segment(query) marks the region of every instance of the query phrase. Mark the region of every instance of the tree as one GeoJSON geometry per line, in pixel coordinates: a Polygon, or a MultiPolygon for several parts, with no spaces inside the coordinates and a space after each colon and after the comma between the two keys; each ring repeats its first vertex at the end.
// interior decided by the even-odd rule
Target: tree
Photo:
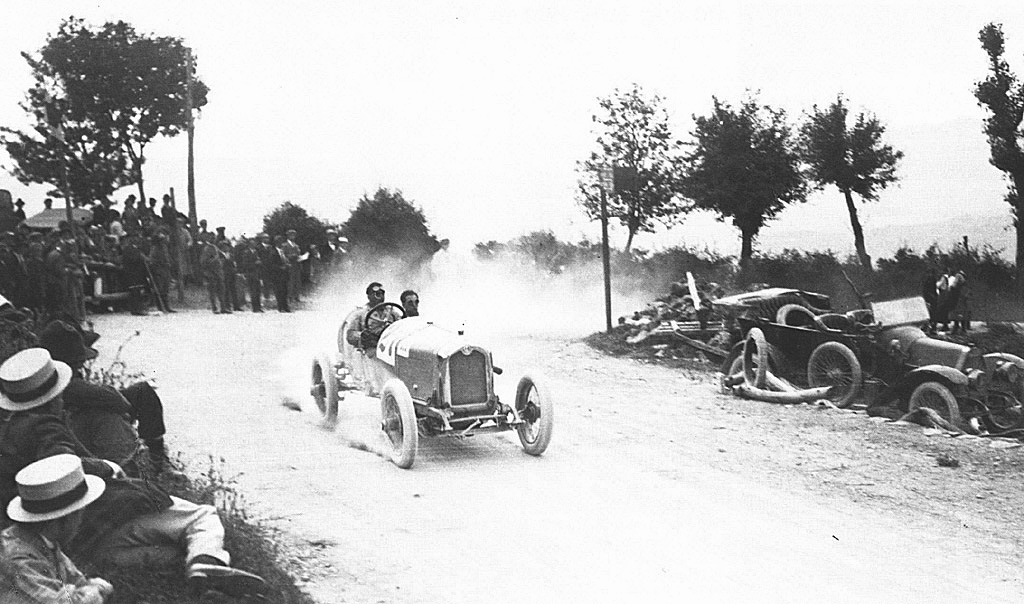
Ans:
{"type": "Polygon", "coordinates": [[[1024,198],[1020,195],[1024,188],[1024,152],[1021,148],[1022,129],[1021,124],[1024,117],[1024,87],[1004,58],[1005,42],[1001,24],[989,23],[979,32],[979,40],[989,59],[989,75],[975,86],[974,93],[980,105],[988,111],[984,128],[991,150],[990,163],[1008,175],[1010,182],[1005,199],[1010,206],[1016,233],[1016,274],[1018,287],[1024,287],[1024,198]]]}
{"type": "Polygon", "coordinates": [[[263,231],[273,238],[279,235],[284,236],[290,228],[296,230],[296,243],[305,251],[311,243],[320,246],[326,244],[326,232],[329,226],[316,217],[309,215],[307,211],[299,205],[286,201],[263,217],[263,231]]]}
{"type": "Polygon", "coordinates": [[[713,97],[713,111],[709,116],[694,117],[695,122],[693,150],[685,156],[682,191],[699,208],[716,212],[720,221],[730,220],[741,232],[740,266],[745,269],[753,253],[753,243],[765,223],[774,218],[787,204],[806,201],[806,183],[800,168],[796,145],[784,112],[760,105],[755,98],[748,98],[736,109],[713,97]]]}
{"type": "MultiPolygon", "coordinates": [[[[146,199],[142,172],[146,145],[158,135],[175,136],[187,127],[187,50],[180,38],[139,35],[131,25],[121,21],[93,29],[73,17],[64,21],[37,54],[21,53],[30,66],[35,81],[22,107],[36,123],[28,134],[4,128],[4,145],[18,167],[12,172],[23,182],[49,183],[63,189],[61,166],[66,166],[68,187],[83,201],[105,198],[118,187],[137,183],[141,199],[146,199]],[[56,135],[58,122],[64,137],[56,135]]],[[[192,106],[198,109],[207,103],[208,86],[193,77],[192,106]]]]}
{"type": "Polygon", "coordinates": [[[597,148],[588,159],[577,164],[579,202],[588,216],[596,220],[601,218],[600,197],[596,176],[602,166],[622,166],[635,170],[637,177],[633,190],[617,191],[608,198],[608,217],[619,221],[628,231],[625,253],[629,254],[635,235],[639,232],[652,232],[657,223],[673,225],[687,208],[677,193],[677,174],[680,143],[671,136],[667,112],[661,107],[662,99],[656,95],[647,97],[639,85],[634,84],[629,91],[615,90],[609,98],[598,99],[600,111],[591,118],[597,125],[597,148]]]}
{"type": "Polygon", "coordinates": [[[875,116],[861,112],[854,119],[852,126],[848,125],[848,109],[841,94],[826,110],[814,105],[801,129],[799,140],[801,157],[808,167],[808,175],[819,190],[830,184],[836,186],[844,196],[852,227],[857,255],[863,267],[869,271],[873,270],[871,259],[866,250],[864,237],[853,196],[855,192],[863,201],[875,201],[878,197],[878,191],[897,181],[896,166],[904,154],[881,141],[885,128],[875,116]]]}
{"type": "Polygon", "coordinates": [[[340,227],[340,234],[348,238],[352,252],[376,257],[393,256],[411,263],[419,263],[427,260],[443,246],[430,231],[423,211],[409,201],[405,200],[401,191],[380,187],[371,198],[364,194],[346,222],[340,227]]]}

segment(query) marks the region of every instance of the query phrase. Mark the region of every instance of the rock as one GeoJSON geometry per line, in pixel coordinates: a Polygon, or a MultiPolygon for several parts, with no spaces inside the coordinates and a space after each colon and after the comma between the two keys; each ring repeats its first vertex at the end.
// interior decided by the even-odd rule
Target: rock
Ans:
{"type": "Polygon", "coordinates": [[[1020,447],[1024,446],[1021,442],[1017,442],[1001,440],[993,440],[989,445],[990,448],[997,449],[1011,449],[1020,447]]]}

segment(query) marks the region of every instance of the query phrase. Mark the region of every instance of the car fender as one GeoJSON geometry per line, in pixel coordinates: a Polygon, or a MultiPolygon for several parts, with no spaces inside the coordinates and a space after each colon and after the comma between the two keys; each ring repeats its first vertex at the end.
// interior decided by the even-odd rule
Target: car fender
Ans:
{"type": "Polygon", "coordinates": [[[942,365],[926,365],[912,370],[901,376],[894,388],[904,406],[915,388],[922,383],[929,381],[936,381],[950,388],[954,395],[959,396],[965,392],[968,385],[968,378],[964,373],[954,368],[942,365]]]}

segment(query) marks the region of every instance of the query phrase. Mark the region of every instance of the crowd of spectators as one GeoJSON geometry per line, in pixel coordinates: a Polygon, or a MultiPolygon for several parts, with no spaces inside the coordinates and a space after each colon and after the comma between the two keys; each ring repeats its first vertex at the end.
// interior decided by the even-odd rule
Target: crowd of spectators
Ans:
{"type": "MultiPolygon", "coordinates": [[[[252,237],[229,237],[224,226],[210,232],[206,220],[198,220],[195,239],[186,215],[177,210],[171,195],[164,195],[161,207],[153,197],[146,203],[140,203],[130,194],[119,211],[110,200],[93,204],[88,222],[62,220],[51,229],[31,227],[26,221],[22,200],[0,199],[0,294],[17,307],[45,312],[49,317],[61,313],[80,321],[85,317],[87,301],[102,309],[122,305],[136,314],[148,314],[153,307],[168,313],[183,299],[184,285],[206,286],[211,311],[226,314],[249,307],[253,312],[262,312],[273,296],[276,310],[289,313],[293,303],[301,301],[301,292],[315,281],[322,262],[337,262],[345,252],[335,231],[328,230],[328,245],[299,247],[294,229],[273,239],[265,232],[252,237]]],[[[46,199],[43,208],[52,210],[52,200],[46,199]]]]}

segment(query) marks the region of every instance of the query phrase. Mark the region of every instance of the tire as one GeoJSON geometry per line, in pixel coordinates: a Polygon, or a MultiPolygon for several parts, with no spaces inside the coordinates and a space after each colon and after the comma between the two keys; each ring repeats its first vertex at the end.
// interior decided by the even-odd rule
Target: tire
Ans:
{"type": "Polygon", "coordinates": [[[962,420],[958,404],[955,397],[948,387],[941,383],[934,381],[926,381],[917,386],[912,393],[909,400],[908,410],[912,412],[922,407],[927,407],[934,410],[954,427],[960,427],[962,420]]]}
{"type": "Polygon", "coordinates": [[[328,422],[336,422],[338,409],[338,387],[334,367],[326,354],[313,360],[311,370],[311,386],[310,391],[322,419],[328,422]]]}
{"type": "Polygon", "coordinates": [[[743,351],[742,347],[735,347],[729,351],[728,355],[720,366],[719,371],[724,375],[728,376],[732,375],[737,371],[742,371],[742,363],[743,351]]]}
{"type": "Polygon", "coordinates": [[[756,327],[749,329],[743,348],[743,367],[745,382],[748,386],[763,389],[765,385],[770,356],[769,348],[762,330],[756,327]]]}
{"type": "Polygon", "coordinates": [[[390,457],[392,462],[400,468],[407,469],[413,466],[418,446],[418,425],[412,398],[406,386],[398,379],[392,378],[385,383],[380,397],[382,420],[382,428],[387,442],[390,446],[390,457]]]}
{"type": "Polygon", "coordinates": [[[980,419],[986,430],[992,434],[996,434],[1024,428],[1024,410],[1016,397],[1006,394],[990,393],[986,404],[985,412],[980,415],[980,419]]]}
{"type": "Polygon", "coordinates": [[[783,325],[816,328],[816,315],[807,307],[800,304],[785,304],[778,309],[775,316],[775,322],[783,325]]]}
{"type": "Polygon", "coordinates": [[[848,407],[855,401],[861,390],[863,379],[862,368],[856,356],[850,348],[839,342],[825,342],[813,350],[808,361],[808,383],[810,387],[828,386],[832,388],[829,393],[829,398],[837,407],[844,408],[848,407]]]}
{"type": "Polygon", "coordinates": [[[550,442],[552,434],[554,417],[553,412],[553,404],[546,392],[530,375],[523,375],[517,386],[515,398],[515,408],[526,423],[517,426],[517,432],[524,451],[529,455],[538,456],[544,453],[550,442]]]}

